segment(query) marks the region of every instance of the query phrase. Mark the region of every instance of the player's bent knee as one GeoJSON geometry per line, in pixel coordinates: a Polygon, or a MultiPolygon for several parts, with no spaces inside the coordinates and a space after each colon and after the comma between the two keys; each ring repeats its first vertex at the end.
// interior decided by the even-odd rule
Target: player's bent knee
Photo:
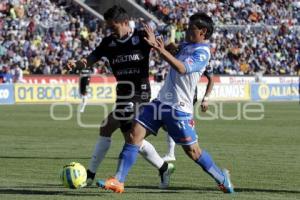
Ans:
{"type": "Polygon", "coordinates": [[[129,133],[125,135],[124,134],[125,140],[126,143],[136,145],[141,146],[143,139],[144,138],[138,137],[139,136],[132,134],[134,133],[129,133]]]}
{"type": "Polygon", "coordinates": [[[128,134],[126,138],[126,142],[132,144],[136,144],[138,141],[132,133],[128,134]]]}
{"type": "Polygon", "coordinates": [[[141,145],[144,138],[145,138],[146,134],[146,129],[138,123],[134,123],[132,127],[132,131],[131,132],[128,136],[127,139],[128,143],[139,145],[141,145]]]}

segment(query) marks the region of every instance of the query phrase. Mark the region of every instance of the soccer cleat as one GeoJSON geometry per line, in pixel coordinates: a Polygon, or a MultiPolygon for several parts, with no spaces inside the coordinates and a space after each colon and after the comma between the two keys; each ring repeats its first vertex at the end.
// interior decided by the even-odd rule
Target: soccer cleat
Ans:
{"type": "Polygon", "coordinates": [[[92,185],[95,177],[95,173],[91,172],[88,168],[87,173],[87,178],[86,185],[87,187],[92,185]]]}
{"type": "Polygon", "coordinates": [[[160,189],[165,189],[169,187],[170,180],[170,176],[172,175],[175,170],[175,168],[174,164],[170,163],[168,163],[168,169],[165,171],[159,174],[161,179],[161,182],[159,186],[160,189]]]}
{"type": "Polygon", "coordinates": [[[221,184],[218,185],[220,190],[224,192],[225,193],[234,193],[234,188],[232,184],[230,179],[230,175],[229,170],[225,169],[221,170],[223,171],[223,174],[225,178],[224,177],[224,182],[225,183],[221,184]]]}
{"type": "Polygon", "coordinates": [[[123,193],[124,191],[124,183],[120,183],[115,177],[111,177],[111,178],[104,180],[106,181],[102,180],[98,180],[96,183],[97,186],[102,188],[106,190],[110,190],[117,193],[123,193]]]}
{"type": "Polygon", "coordinates": [[[176,159],[174,155],[173,156],[168,154],[167,154],[163,157],[162,158],[163,160],[167,162],[176,161],[176,159]]]}

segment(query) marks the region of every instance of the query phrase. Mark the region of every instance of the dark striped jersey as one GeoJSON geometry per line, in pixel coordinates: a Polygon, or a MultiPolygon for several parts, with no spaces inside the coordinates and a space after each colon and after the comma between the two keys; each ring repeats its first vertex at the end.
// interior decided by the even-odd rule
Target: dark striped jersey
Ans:
{"type": "Polygon", "coordinates": [[[134,93],[136,95],[140,95],[145,92],[150,92],[149,75],[149,55],[151,47],[144,39],[146,33],[143,31],[134,30],[130,36],[123,40],[117,39],[112,36],[105,37],[97,48],[88,56],[87,61],[89,66],[99,60],[103,57],[107,58],[109,62],[113,73],[118,83],[117,88],[117,95],[126,95],[134,93]],[[122,83],[123,81],[127,81],[133,84],[134,88],[128,83],[122,83]]]}

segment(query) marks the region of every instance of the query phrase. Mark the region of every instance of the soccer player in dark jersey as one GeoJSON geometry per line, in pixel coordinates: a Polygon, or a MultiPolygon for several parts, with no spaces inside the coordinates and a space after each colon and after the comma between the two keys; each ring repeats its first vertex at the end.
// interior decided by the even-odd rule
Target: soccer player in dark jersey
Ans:
{"type": "MultiPolygon", "coordinates": [[[[214,84],[213,79],[213,73],[212,69],[208,66],[204,72],[203,74],[207,79],[208,81],[205,93],[201,102],[201,110],[202,112],[206,112],[208,108],[208,102],[209,96],[212,90],[214,84]]],[[[168,147],[167,153],[162,157],[164,161],[171,162],[169,161],[174,161],[176,160],[175,155],[175,147],[176,143],[175,142],[169,135],[170,134],[166,134],[167,141],[168,147]]],[[[195,105],[198,100],[198,98],[197,100],[198,90],[196,86],[193,102],[193,105],[195,105]]],[[[167,132],[166,126],[163,126],[163,129],[167,132]]]]}
{"type": "MultiPolygon", "coordinates": [[[[135,110],[139,104],[149,102],[151,94],[149,79],[149,55],[151,47],[145,40],[146,35],[144,31],[132,30],[129,26],[129,18],[127,13],[122,7],[114,6],[105,12],[104,16],[107,26],[111,31],[111,35],[104,38],[98,47],[86,58],[76,62],[73,67],[82,68],[88,68],[105,56],[109,60],[112,71],[117,81],[116,91],[117,95],[115,110],[110,113],[103,122],[100,128],[100,136],[95,146],[89,165],[87,172],[87,184],[91,185],[94,179],[97,168],[105,156],[111,144],[111,136],[119,127],[125,138],[129,135],[135,110]]],[[[169,184],[169,179],[175,168],[173,164],[166,163],[158,154],[152,145],[148,141],[144,140],[139,151],[143,157],[159,170],[161,181],[159,188],[167,188],[169,184]]]]}

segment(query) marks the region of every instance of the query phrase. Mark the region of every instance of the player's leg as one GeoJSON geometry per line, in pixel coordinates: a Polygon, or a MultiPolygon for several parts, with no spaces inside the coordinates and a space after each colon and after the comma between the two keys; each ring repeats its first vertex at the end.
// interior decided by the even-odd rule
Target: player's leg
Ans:
{"type": "MultiPolygon", "coordinates": [[[[164,161],[159,155],[154,147],[151,143],[144,139],[139,147],[139,152],[144,158],[146,160],[152,165],[158,169],[160,169],[164,164],[167,165],[164,161]]],[[[120,128],[124,136],[125,140],[125,141],[129,141],[130,137],[131,129],[133,124],[133,120],[122,120],[120,121],[121,125],[120,128]]]]}
{"type": "Polygon", "coordinates": [[[181,144],[186,154],[199,165],[201,166],[203,170],[209,174],[217,183],[221,189],[225,192],[233,193],[233,189],[228,172],[228,170],[221,170],[214,162],[210,155],[205,151],[201,151],[197,141],[198,139],[197,135],[194,129],[194,122],[191,114],[186,113],[174,110],[168,114],[168,116],[164,122],[167,126],[170,135],[174,140],[177,144],[181,144]]]}
{"type": "Polygon", "coordinates": [[[172,163],[168,163],[161,158],[155,148],[151,143],[144,139],[141,146],[140,147],[139,152],[143,157],[146,160],[152,165],[156,168],[158,169],[160,177],[160,183],[159,187],[160,189],[164,189],[168,188],[170,181],[170,177],[173,172],[174,172],[175,168],[175,167],[172,163]]]}
{"type": "MultiPolygon", "coordinates": [[[[169,134],[167,133],[166,136],[166,140],[168,145],[168,149],[167,153],[163,156],[163,160],[168,161],[166,162],[174,161],[176,160],[175,155],[175,150],[176,144],[175,142],[169,134]]],[[[198,91],[196,86],[195,93],[193,100],[193,104],[194,106],[197,101],[197,95],[198,91]]],[[[164,126],[162,126],[162,127],[165,132],[169,132],[168,131],[167,128],[164,124],[164,126]]]]}
{"type": "Polygon", "coordinates": [[[198,144],[199,143],[194,143],[190,145],[182,145],[183,148],[186,154],[194,161],[199,165],[201,166],[203,170],[211,176],[216,182],[221,190],[226,193],[233,193],[234,191],[233,186],[231,183],[229,173],[226,169],[222,170],[215,164],[211,156],[205,150],[201,150],[198,144]]]}
{"type": "Polygon", "coordinates": [[[94,148],[87,172],[87,185],[91,185],[94,179],[98,166],[100,165],[108,151],[110,147],[111,143],[111,136],[115,130],[119,128],[120,127],[120,123],[114,117],[114,115],[112,111],[102,123],[100,129],[100,135],[98,139],[94,148]]]}
{"type": "MultiPolygon", "coordinates": [[[[164,155],[162,159],[165,161],[169,162],[170,161],[174,161],[176,160],[175,155],[175,148],[176,144],[172,138],[173,137],[170,137],[168,133],[166,133],[166,139],[168,146],[168,150],[166,154],[164,155]]],[[[167,129],[163,127],[163,129],[167,132],[167,129]]]]}
{"type": "Polygon", "coordinates": [[[87,86],[89,85],[90,77],[88,76],[80,76],[79,83],[79,90],[81,98],[80,111],[80,112],[84,112],[87,102],[87,86]]]}
{"type": "Polygon", "coordinates": [[[126,138],[126,143],[123,147],[122,153],[120,153],[118,166],[115,178],[109,179],[105,181],[98,181],[98,185],[103,188],[112,190],[116,192],[124,192],[124,185],[125,179],[129,171],[136,160],[139,150],[143,143],[144,139],[147,134],[145,127],[153,133],[157,133],[157,132],[161,125],[161,121],[157,119],[154,115],[154,110],[157,105],[154,103],[143,107],[143,112],[137,118],[132,127],[132,132],[126,138]]]}
{"type": "MultiPolygon", "coordinates": [[[[154,147],[151,143],[144,139],[141,144],[139,150],[139,152],[143,157],[146,160],[152,165],[156,168],[158,169],[160,177],[160,183],[159,188],[163,189],[168,187],[169,185],[170,180],[170,176],[173,172],[175,168],[173,164],[169,164],[162,159],[154,147]]],[[[126,142],[127,141],[128,141],[130,134],[132,127],[133,122],[134,112],[130,112],[131,109],[126,109],[123,113],[124,118],[120,120],[120,128],[124,136],[126,142]]],[[[138,109],[137,104],[133,104],[135,107],[135,109],[138,109]]],[[[149,136],[150,132],[146,134],[149,136]]]]}
{"type": "Polygon", "coordinates": [[[139,149],[146,135],[146,129],[138,123],[134,123],[132,133],[130,133],[128,137],[126,137],[124,146],[119,156],[119,160],[116,173],[114,177],[106,179],[105,181],[101,180],[97,181],[97,185],[102,188],[106,189],[111,190],[118,193],[123,193],[124,191],[124,184],[126,177],[128,174],[131,168],[134,164],[138,155],[139,149]]]}

